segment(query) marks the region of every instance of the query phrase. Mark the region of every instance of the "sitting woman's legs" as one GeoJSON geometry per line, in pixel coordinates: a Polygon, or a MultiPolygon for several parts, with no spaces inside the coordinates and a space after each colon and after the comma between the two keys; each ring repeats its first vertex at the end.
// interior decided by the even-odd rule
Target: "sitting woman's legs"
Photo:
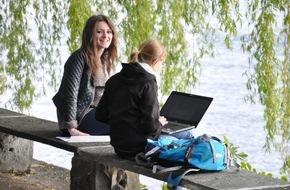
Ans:
{"type": "Polygon", "coordinates": [[[178,139],[189,139],[193,138],[193,134],[192,130],[187,130],[185,131],[179,132],[171,134],[169,135],[175,137],[178,139]]]}
{"type": "Polygon", "coordinates": [[[96,109],[93,109],[86,114],[78,127],[78,130],[83,131],[81,132],[87,133],[91,135],[105,135],[109,134],[109,132],[110,126],[107,124],[96,120],[95,117],[95,113],[96,109]]]}

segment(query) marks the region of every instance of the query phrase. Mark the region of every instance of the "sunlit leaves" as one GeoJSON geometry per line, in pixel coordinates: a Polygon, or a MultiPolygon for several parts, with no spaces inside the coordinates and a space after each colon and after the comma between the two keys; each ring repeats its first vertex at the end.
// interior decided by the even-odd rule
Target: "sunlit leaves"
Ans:
{"type": "MultiPolygon", "coordinates": [[[[290,61],[289,57],[290,53],[290,23],[289,19],[290,5],[288,1],[277,1],[273,2],[263,1],[252,1],[248,6],[248,12],[247,16],[250,24],[254,25],[254,30],[251,31],[250,38],[243,37],[243,49],[250,53],[249,63],[254,68],[255,72],[253,73],[247,73],[249,79],[247,85],[248,88],[252,94],[249,94],[247,98],[253,101],[253,97],[258,93],[260,101],[265,106],[264,115],[266,122],[265,128],[267,132],[265,148],[269,152],[272,145],[281,154],[285,161],[289,157],[290,129],[290,73],[290,61]],[[278,14],[278,11],[284,11],[284,18],[281,31],[277,30],[278,23],[276,22],[282,17],[278,14]],[[283,4],[287,6],[280,6],[283,4]]],[[[289,175],[289,166],[284,164],[283,171],[289,175]]]]}
{"type": "MultiPolygon", "coordinates": [[[[249,162],[246,162],[246,157],[247,159],[248,155],[242,152],[240,152],[238,151],[239,147],[233,145],[225,135],[224,137],[224,142],[228,147],[230,154],[231,159],[238,164],[239,164],[242,169],[246,170],[259,174],[270,177],[273,177],[273,175],[274,174],[263,171],[257,171],[257,169],[252,166],[249,162]]],[[[281,180],[286,181],[288,181],[287,177],[282,175],[281,180]]],[[[289,166],[288,167],[289,169],[289,166]]]]}
{"type": "Polygon", "coordinates": [[[67,43],[71,52],[76,50],[76,49],[80,48],[82,33],[83,28],[87,19],[92,15],[92,1],[90,0],[69,0],[68,15],[68,19],[67,26],[69,30],[69,37],[67,43]]]}
{"type": "Polygon", "coordinates": [[[4,74],[0,74],[0,94],[4,93],[6,89],[7,78],[4,74]]]}
{"type": "Polygon", "coordinates": [[[233,160],[237,162],[240,161],[244,161],[248,156],[247,154],[243,152],[239,152],[238,149],[241,147],[235,146],[233,145],[226,136],[224,136],[224,140],[223,141],[227,146],[229,150],[229,152],[233,160]]]}
{"type": "MultiPolygon", "coordinates": [[[[8,4],[7,3],[7,7],[3,7],[4,9],[2,13],[5,12],[6,14],[1,15],[3,23],[1,34],[1,44],[2,56],[7,58],[1,61],[1,70],[3,81],[1,81],[1,92],[5,92],[6,88],[10,89],[14,89],[15,94],[14,99],[15,99],[14,103],[18,101],[17,106],[21,109],[26,108],[31,104],[31,100],[27,102],[28,104],[21,102],[23,92],[20,88],[31,86],[31,81],[33,77],[33,72],[35,67],[33,54],[29,50],[35,45],[28,36],[30,31],[26,15],[27,9],[29,2],[25,1],[15,1],[8,4]],[[27,76],[27,80],[23,80],[24,76],[27,76]],[[3,88],[5,85],[5,89],[3,88]]],[[[25,88],[25,93],[30,100],[33,94],[31,89],[25,88]]]]}
{"type": "Polygon", "coordinates": [[[23,108],[28,107],[32,104],[34,97],[35,88],[32,84],[32,82],[30,78],[23,78],[24,82],[24,84],[18,86],[19,90],[18,89],[16,95],[16,99],[14,99],[14,101],[18,107],[23,108]]]}
{"type": "Polygon", "coordinates": [[[60,64],[60,60],[59,51],[60,47],[59,43],[63,31],[61,25],[65,21],[61,10],[65,7],[65,3],[61,3],[61,1],[44,1],[22,0],[20,1],[3,1],[0,14],[1,14],[0,46],[1,52],[1,73],[3,80],[0,85],[2,93],[8,90],[12,93],[12,97],[8,101],[11,105],[15,104],[20,111],[30,107],[35,97],[45,94],[45,90],[49,84],[49,86],[56,86],[55,65],[60,64]]]}

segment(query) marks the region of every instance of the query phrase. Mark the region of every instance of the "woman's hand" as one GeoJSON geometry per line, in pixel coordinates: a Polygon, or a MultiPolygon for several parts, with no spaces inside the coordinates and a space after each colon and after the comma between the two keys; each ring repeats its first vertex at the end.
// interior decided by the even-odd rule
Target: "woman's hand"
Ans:
{"type": "Polygon", "coordinates": [[[91,136],[89,134],[85,133],[84,133],[80,131],[75,128],[72,128],[68,129],[68,130],[71,136],[91,136]]]}
{"type": "Polygon", "coordinates": [[[167,119],[163,116],[160,116],[159,119],[160,124],[163,126],[168,123],[167,119]]]}

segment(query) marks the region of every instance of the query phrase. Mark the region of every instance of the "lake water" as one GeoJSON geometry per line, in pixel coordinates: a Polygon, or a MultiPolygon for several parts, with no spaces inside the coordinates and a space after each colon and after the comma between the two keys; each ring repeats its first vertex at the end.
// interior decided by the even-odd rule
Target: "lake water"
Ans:
{"type": "MultiPolygon", "coordinates": [[[[215,58],[211,58],[203,59],[202,64],[202,73],[199,79],[199,83],[192,91],[192,93],[206,96],[210,96],[214,98],[213,102],[204,116],[198,127],[194,130],[195,136],[205,133],[221,138],[225,135],[235,146],[240,146],[239,151],[244,152],[248,154],[248,162],[259,171],[272,172],[275,176],[279,176],[279,170],[283,163],[282,159],[278,153],[274,151],[267,155],[263,149],[266,133],[264,129],[263,108],[260,104],[251,105],[250,103],[245,103],[243,98],[248,93],[245,84],[247,80],[242,74],[248,69],[247,57],[239,48],[238,39],[232,51],[226,49],[220,45],[217,49],[217,54],[215,58]]],[[[62,150],[39,143],[34,143],[34,158],[69,169],[71,168],[71,159],[74,154],[62,150]]],[[[55,91],[48,89],[48,95],[39,99],[33,104],[30,114],[40,118],[56,121],[55,108],[51,99],[55,91]]],[[[160,182],[143,176],[141,176],[141,182],[147,184],[150,190],[157,190],[161,189],[160,182]]],[[[7,95],[1,95],[0,107],[4,107],[5,100],[7,95]]],[[[66,60],[67,56],[62,59],[66,60]]]]}

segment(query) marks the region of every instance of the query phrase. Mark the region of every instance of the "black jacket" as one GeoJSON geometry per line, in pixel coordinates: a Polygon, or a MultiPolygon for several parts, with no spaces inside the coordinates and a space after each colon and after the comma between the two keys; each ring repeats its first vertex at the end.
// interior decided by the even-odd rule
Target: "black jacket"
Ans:
{"type": "Polygon", "coordinates": [[[157,93],[157,85],[155,76],[147,72],[142,66],[137,63],[131,63],[129,64],[122,64],[123,67],[121,71],[110,78],[106,84],[104,93],[97,108],[96,115],[96,119],[105,122],[109,123],[110,127],[111,145],[114,146],[115,150],[120,151],[128,156],[133,156],[138,153],[143,151],[147,143],[147,138],[154,138],[158,137],[161,131],[161,126],[159,122],[159,105],[157,93]]]}
{"type": "Polygon", "coordinates": [[[85,54],[82,50],[78,50],[72,54],[65,63],[63,76],[59,90],[53,98],[53,102],[57,108],[58,114],[59,125],[60,129],[76,128],[89,108],[93,100],[95,89],[92,83],[91,78],[91,73],[87,63],[85,54]]]}

